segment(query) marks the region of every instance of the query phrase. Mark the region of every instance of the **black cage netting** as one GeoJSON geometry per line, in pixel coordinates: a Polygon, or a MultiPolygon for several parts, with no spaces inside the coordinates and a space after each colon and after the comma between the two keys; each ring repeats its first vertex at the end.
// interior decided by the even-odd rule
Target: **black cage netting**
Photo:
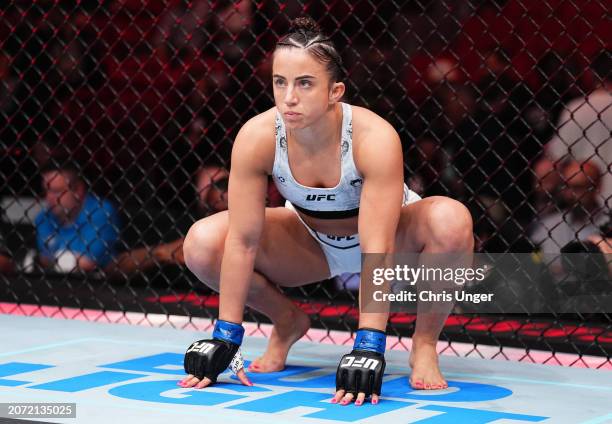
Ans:
{"type": "MultiPolygon", "coordinates": [[[[0,5],[0,130],[2,214],[0,312],[9,313],[25,304],[215,318],[219,298],[186,269],[182,253],[182,240],[193,221],[227,208],[226,188],[232,142],[242,123],[273,106],[270,54],[278,38],[288,30],[291,19],[305,14],[314,18],[339,47],[346,76],[346,102],[370,108],[393,124],[402,139],[407,184],[421,196],[446,195],[461,201],[472,211],[477,252],[557,252],[568,242],[598,237],[603,249],[610,230],[612,96],[610,92],[610,57],[609,4],[602,0],[565,0],[301,1],[280,2],[176,0],[34,1],[11,0],[0,5]],[[96,253],[81,259],[62,248],[47,205],[59,197],[65,210],[80,199],[94,212],[76,245],[96,253]],[[50,178],[58,169],[65,178],[50,178]]],[[[600,355],[607,366],[612,350],[612,321],[608,314],[487,315],[451,315],[441,337],[451,345],[455,341],[503,346],[571,353],[600,355]]],[[[326,329],[354,330],[356,321],[356,276],[345,277],[285,291],[312,316],[313,325],[326,329]]],[[[414,329],[414,315],[396,313],[389,324],[395,335],[409,337],[414,329]]],[[[278,193],[269,188],[268,206],[283,205],[278,193]]],[[[250,310],[245,319],[262,323],[266,318],[250,310]]]]}

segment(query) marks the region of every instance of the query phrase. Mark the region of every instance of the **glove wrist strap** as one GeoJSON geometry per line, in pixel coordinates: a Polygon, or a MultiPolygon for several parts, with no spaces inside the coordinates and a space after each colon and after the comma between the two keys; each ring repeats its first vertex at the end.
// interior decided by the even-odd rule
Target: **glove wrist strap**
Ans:
{"type": "Polygon", "coordinates": [[[384,354],[386,346],[386,334],[382,331],[374,329],[366,328],[362,328],[357,330],[354,344],[353,349],[369,351],[375,352],[380,354],[384,354]]]}
{"type": "Polygon", "coordinates": [[[220,320],[216,320],[215,327],[213,333],[213,339],[223,340],[237,345],[241,345],[243,338],[245,330],[241,325],[226,321],[220,320]]]}

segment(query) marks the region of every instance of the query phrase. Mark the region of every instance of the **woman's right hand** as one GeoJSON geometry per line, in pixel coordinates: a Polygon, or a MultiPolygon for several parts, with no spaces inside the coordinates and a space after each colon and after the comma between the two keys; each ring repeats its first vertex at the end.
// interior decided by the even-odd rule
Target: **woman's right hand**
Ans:
{"type": "Polygon", "coordinates": [[[184,362],[184,370],[189,375],[178,383],[181,387],[189,387],[202,388],[216,382],[218,375],[230,367],[244,385],[252,386],[244,370],[244,364],[240,349],[245,329],[240,324],[218,319],[215,324],[212,338],[197,341],[191,344],[185,353],[184,362]]]}
{"type": "Polygon", "coordinates": [[[185,371],[188,375],[177,384],[185,388],[194,387],[198,389],[206,387],[216,382],[219,375],[229,367],[237,376],[242,384],[249,386],[253,385],[246,375],[241,354],[238,345],[228,341],[213,339],[207,339],[193,342],[187,349],[184,360],[184,367],[185,371]]]}

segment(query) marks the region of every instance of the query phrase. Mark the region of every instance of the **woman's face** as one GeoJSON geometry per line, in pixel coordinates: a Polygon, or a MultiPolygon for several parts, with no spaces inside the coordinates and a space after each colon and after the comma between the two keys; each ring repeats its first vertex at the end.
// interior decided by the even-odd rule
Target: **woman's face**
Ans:
{"type": "Polygon", "coordinates": [[[276,107],[282,115],[286,126],[292,129],[299,129],[307,127],[318,120],[327,110],[331,101],[330,94],[330,78],[325,66],[303,49],[299,48],[281,48],[275,52],[272,65],[273,83],[273,90],[276,107]]]}

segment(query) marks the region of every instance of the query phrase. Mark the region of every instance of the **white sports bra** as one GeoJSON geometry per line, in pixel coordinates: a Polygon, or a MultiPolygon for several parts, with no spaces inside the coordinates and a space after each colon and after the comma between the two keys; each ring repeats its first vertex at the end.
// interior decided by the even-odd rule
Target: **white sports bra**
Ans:
{"type": "Polygon", "coordinates": [[[339,183],[333,188],[324,188],[308,187],[301,184],[294,178],[289,165],[287,139],[284,121],[277,110],[275,122],[276,143],[273,170],[273,179],[281,195],[292,204],[299,211],[307,215],[320,218],[342,218],[356,216],[358,212],[363,179],[355,167],[352,152],[352,110],[350,105],[341,102],[342,109],[341,150],[341,174],[339,183]]]}
{"type": "MultiPolygon", "coordinates": [[[[363,177],[358,171],[353,160],[352,141],[352,108],[349,104],[341,103],[342,108],[341,151],[341,174],[339,183],[335,187],[327,188],[306,187],[295,180],[291,171],[288,158],[288,148],[286,130],[282,117],[277,110],[275,120],[275,130],[276,140],[274,164],[272,174],[275,184],[282,196],[292,204],[296,210],[313,217],[327,219],[334,219],[358,216],[363,181],[363,177]]],[[[408,187],[404,183],[404,202],[409,198],[409,192],[408,187]]]]}

